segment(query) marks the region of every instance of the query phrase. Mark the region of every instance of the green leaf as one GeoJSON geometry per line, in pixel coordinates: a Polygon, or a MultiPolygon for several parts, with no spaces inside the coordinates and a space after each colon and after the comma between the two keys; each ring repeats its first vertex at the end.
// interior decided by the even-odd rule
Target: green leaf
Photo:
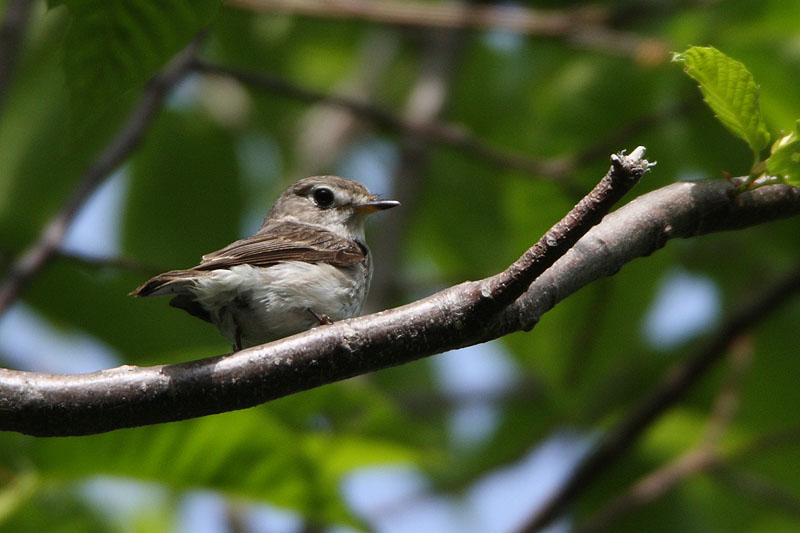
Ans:
{"type": "Polygon", "coordinates": [[[684,63],[686,73],[697,81],[705,100],[720,121],[733,133],[747,142],[758,160],[759,154],[769,143],[769,135],[759,105],[759,90],[752,75],[742,63],[727,56],[713,47],[691,47],[684,52],[673,56],[673,61],[684,63]]]}
{"type": "Polygon", "coordinates": [[[340,489],[343,477],[355,468],[380,464],[407,464],[418,460],[418,451],[393,440],[356,433],[296,428],[274,416],[268,407],[234,412],[175,423],[121,430],[105,434],[65,439],[40,439],[12,434],[0,435],[0,454],[9,465],[28,465],[44,484],[69,483],[100,475],[158,482],[176,490],[211,489],[226,495],[266,502],[316,517],[325,523],[353,522],[342,499],[340,489]]]}
{"type": "Polygon", "coordinates": [[[61,4],[67,5],[73,20],[64,42],[64,67],[67,86],[70,94],[74,128],[81,130],[94,125],[122,93],[145,82],[171,57],[189,43],[196,33],[209,24],[219,8],[220,0],[50,0],[51,7],[61,4]]]}
{"type": "Polygon", "coordinates": [[[788,183],[794,185],[800,185],[800,119],[795,123],[795,130],[788,134],[780,138],[773,144],[771,156],[767,159],[767,170],[770,175],[781,177],[788,183]]]}

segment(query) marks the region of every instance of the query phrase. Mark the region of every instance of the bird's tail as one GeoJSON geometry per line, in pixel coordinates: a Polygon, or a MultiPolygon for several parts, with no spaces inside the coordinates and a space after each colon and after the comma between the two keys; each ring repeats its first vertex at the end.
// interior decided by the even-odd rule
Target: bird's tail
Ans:
{"type": "Polygon", "coordinates": [[[197,271],[191,270],[174,270],[157,275],[129,293],[130,295],[138,297],[145,297],[176,293],[180,293],[200,275],[197,271]]]}

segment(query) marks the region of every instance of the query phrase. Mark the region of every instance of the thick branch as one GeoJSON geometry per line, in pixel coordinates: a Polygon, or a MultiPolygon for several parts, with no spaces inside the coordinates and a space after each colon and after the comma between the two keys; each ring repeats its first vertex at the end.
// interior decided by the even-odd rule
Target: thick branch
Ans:
{"type": "Polygon", "coordinates": [[[800,214],[800,187],[772,186],[734,196],[731,184],[721,181],[678,183],[640,197],[604,219],[527,289],[525,294],[478,329],[466,314],[480,297],[484,282],[466,282],[402,307],[317,328],[283,340],[231,354],[188,363],[143,368],[127,366],[84,375],[52,375],[0,370],[0,428],[38,435],[77,435],[189,418],[251,406],[314,387],[408,362],[449,349],[480,343],[522,329],[532,329],[540,316],[568,295],[597,278],[616,273],[625,263],[658,250],[671,238],[687,238],[715,231],[734,229],[800,214]]]}
{"type": "Polygon", "coordinates": [[[69,199],[43,230],[38,240],[25,251],[11,267],[0,289],[0,316],[4,313],[24,290],[28,284],[57,252],[69,226],[76,214],[91,194],[103,181],[112,172],[117,168],[140,143],[148,127],[159,110],[167,94],[187,73],[197,48],[197,42],[194,42],[175,59],[166,70],[152,79],[148,84],[142,97],[110,144],[98,157],[86,171],[69,199]]]}
{"type": "MultiPolygon", "coordinates": [[[[575,242],[603,217],[617,199],[630,189],[649,168],[649,163],[642,159],[645,149],[641,147],[635,150],[631,157],[612,155],[612,167],[597,187],[552,230],[530,251],[505,272],[481,282],[462,284],[460,290],[452,291],[458,302],[450,309],[442,308],[436,296],[418,303],[422,309],[416,310],[416,334],[423,342],[417,347],[423,351],[415,355],[415,350],[410,350],[411,359],[445,350],[459,331],[469,332],[469,343],[478,342],[476,336],[499,311],[523,292],[531,282],[536,271],[541,271],[567,252],[569,243],[575,242]]],[[[414,323],[413,319],[400,326],[392,321],[384,322],[384,336],[375,338],[371,344],[364,336],[381,330],[381,326],[374,324],[366,331],[357,333],[357,341],[346,338],[350,330],[344,330],[338,342],[325,348],[318,346],[324,351],[334,349],[323,359],[306,359],[314,350],[299,349],[285,360],[291,369],[302,358],[306,360],[312,375],[303,380],[307,385],[296,381],[295,386],[307,388],[370,371],[366,359],[360,361],[343,375],[339,376],[335,371],[338,365],[331,357],[343,349],[347,352],[355,350],[360,354],[396,346],[389,341],[396,333],[393,329],[406,330],[414,323]],[[335,372],[324,377],[315,370],[323,368],[335,372]],[[352,347],[354,342],[358,345],[357,349],[352,347]]],[[[145,374],[135,373],[133,382],[126,383],[125,374],[114,374],[114,370],[104,373],[115,377],[123,388],[115,401],[111,396],[96,399],[105,408],[121,409],[122,405],[115,405],[121,398],[133,398],[135,394],[128,388],[132,385],[150,388],[151,380],[162,393],[145,395],[142,399],[148,407],[155,398],[169,401],[169,380],[145,375],[153,369],[141,369],[145,374]],[[138,381],[144,376],[145,382],[138,381]]],[[[64,403],[81,405],[92,410],[98,405],[86,400],[93,395],[91,391],[93,383],[87,383],[87,389],[79,387],[67,393],[73,380],[69,377],[40,375],[41,384],[49,394],[59,395],[59,391],[67,394],[62,401],[56,401],[60,412],[64,403]]],[[[164,367],[154,370],[162,377],[165,372],[175,373],[171,381],[186,379],[193,381],[199,377],[215,379],[213,370],[222,362],[229,358],[189,364],[185,367],[164,367]],[[187,374],[183,373],[186,368],[193,369],[187,374]]],[[[43,431],[93,432],[94,428],[79,429],[81,423],[75,418],[68,424],[69,414],[63,411],[59,417],[47,412],[54,407],[50,400],[40,403],[29,404],[46,410],[42,413],[50,422],[43,431]],[[52,426],[58,419],[63,428],[56,429],[52,426]]],[[[197,414],[205,414],[252,405],[277,397],[250,397],[247,404],[242,404],[241,399],[249,396],[235,394],[233,388],[224,392],[226,397],[202,408],[197,414]]],[[[40,396],[28,387],[34,376],[29,375],[24,379],[24,387],[0,400],[0,419],[4,412],[14,412],[12,397],[23,402],[40,396]]],[[[117,419],[117,424],[134,425],[148,423],[149,417],[163,413],[164,409],[146,409],[128,415],[138,417],[136,422],[117,419]]],[[[257,375],[274,366],[274,361],[265,361],[254,369],[253,385],[257,385],[259,379],[257,375]]],[[[173,414],[178,419],[196,415],[183,413],[179,406],[172,405],[179,410],[173,414]]],[[[402,355],[393,352],[384,367],[404,361],[391,359],[402,355]]],[[[233,382],[246,382],[247,378],[238,375],[238,370],[232,369],[237,376],[233,382]]],[[[101,389],[112,385],[101,377],[101,389]]],[[[213,397],[211,390],[206,390],[205,397],[213,397]]],[[[100,418],[95,416],[94,422],[84,421],[94,425],[100,418]]],[[[25,373],[9,374],[20,378],[25,373]]],[[[280,380],[287,384],[295,380],[280,380]]],[[[188,405],[199,405],[195,400],[188,405]]],[[[211,381],[207,385],[216,388],[211,381]]],[[[278,390],[270,386],[269,391],[278,390]]]]}

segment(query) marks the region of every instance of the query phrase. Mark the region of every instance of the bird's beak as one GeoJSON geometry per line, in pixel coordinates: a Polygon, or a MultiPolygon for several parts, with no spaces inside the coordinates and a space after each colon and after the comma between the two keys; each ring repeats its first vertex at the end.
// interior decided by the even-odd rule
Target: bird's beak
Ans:
{"type": "Polygon", "coordinates": [[[378,200],[374,201],[355,205],[355,209],[360,212],[371,213],[378,211],[383,210],[389,209],[400,205],[400,202],[392,200],[378,200]]]}

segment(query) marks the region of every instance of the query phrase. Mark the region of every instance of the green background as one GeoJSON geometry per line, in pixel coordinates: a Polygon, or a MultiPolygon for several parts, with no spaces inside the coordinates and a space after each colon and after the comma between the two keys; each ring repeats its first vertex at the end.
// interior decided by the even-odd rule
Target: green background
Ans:
{"type": "MultiPolygon", "coordinates": [[[[36,279],[22,300],[61,331],[87,333],[111,347],[125,364],[156,364],[190,360],[226,352],[229,347],[212,327],[168,306],[164,299],[134,300],[126,294],[155,271],[192,266],[203,255],[255,229],[277,193],[305,174],[363,169],[363,153],[377,159],[389,177],[376,192],[403,198],[405,207],[377,217],[369,231],[379,271],[391,272],[392,287],[376,287],[371,309],[394,306],[467,279],[478,279],[504,269],[575,203],[575,191],[588,191],[607,169],[609,153],[643,144],[657,165],[627,199],[682,179],[746,175],[753,159],[748,148],[715,120],[696,87],[666,53],[708,43],[746,64],[760,86],[762,107],[772,138],[800,118],[800,2],[730,0],[722,2],[592,3],[613,31],[638,36],[637,46],[470,30],[455,36],[452,57],[441,71],[447,99],[437,119],[458,124],[494,147],[542,160],[588,154],[560,181],[495,164],[472,152],[417,137],[417,156],[402,156],[409,139],[398,130],[356,120],[327,161],[307,139],[327,135],[342,116],[327,108],[216,76],[194,74],[172,94],[141,145],[124,164],[125,194],[120,219],[120,256],[148,266],[135,270],[58,257],[36,279]],[[403,162],[413,161],[412,176],[393,177],[403,162]]],[[[219,491],[232,503],[267,503],[298,513],[311,524],[371,528],[343,502],[341,482],[355,467],[382,464],[412,465],[426,474],[430,491],[458,496],[495,469],[514,464],[552,432],[567,428],[594,437],[635,406],[667,368],[691,352],[703,335],[660,350],[646,342],[642,325],[665,276],[679,271],[711,281],[721,298],[718,319],[798,260],[798,219],[676,243],[579,292],[548,313],[532,332],[512,334],[501,341],[518,383],[493,400],[499,415],[497,427],[478,442],[460,443],[447,428],[456,402],[444,393],[428,360],[306,392],[246,411],[89,437],[40,439],[0,433],[0,530],[139,531],[173,527],[179,495],[196,488],[219,491]],[[81,499],[81,483],[100,475],[157,483],[168,495],[136,516],[107,516],[81,499]]],[[[439,31],[352,20],[239,10],[212,2],[82,1],[35,3],[19,62],[0,111],[0,266],[4,266],[35,238],[118,127],[149,76],[203,27],[209,26],[199,56],[211,62],[283,78],[305,88],[359,97],[402,116],[427,62],[446,44],[439,31]]],[[[763,435],[798,427],[798,301],[793,301],[756,328],[743,332],[750,360],[738,390],[739,407],[719,443],[735,472],[751,476],[795,505],[779,505],[717,475],[692,474],[662,498],[624,515],[613,531],[796,531],[800,498],[800,448],[797,439],[745,455],[734,451],[763,435]]],[[[731,365],[721,364],[584,495],[571,511],[578,524],[630,483],[698,444],[731,365]]],[[[582,3],[542,2],[536,8],[586,8],[582,3]]]]}

